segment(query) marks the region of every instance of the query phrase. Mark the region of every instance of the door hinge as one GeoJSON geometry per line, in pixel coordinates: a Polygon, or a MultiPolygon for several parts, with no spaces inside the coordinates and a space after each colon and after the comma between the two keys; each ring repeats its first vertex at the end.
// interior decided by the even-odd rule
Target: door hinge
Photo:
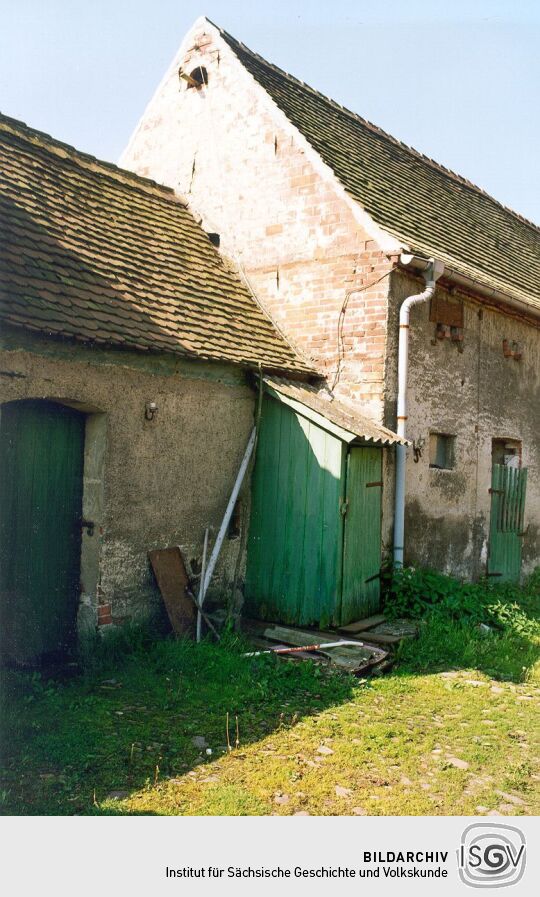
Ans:
{"type": "Polygon", "coordinates": [[[383,485],[383,481],[373,481],[375,482],[370,482],[366,483],[366,488],[373,487],[382,487],[383,485]]]}
{"type": "Polygon", "coordinates": [[[504,491],[505,490],[499,489],[489,488],[489,491],[488,489],[489,494],[505,494],[504,491]]]}

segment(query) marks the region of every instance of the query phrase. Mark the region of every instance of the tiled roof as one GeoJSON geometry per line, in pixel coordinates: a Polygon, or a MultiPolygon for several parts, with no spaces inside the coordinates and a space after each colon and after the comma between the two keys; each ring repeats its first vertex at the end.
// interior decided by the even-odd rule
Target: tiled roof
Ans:
{"type": "Polygon", "coordinates": [[[0,317],[8,323],[54,335],[103,344],[216,359],[286,371],[309,371],[309,366],[294,351],[264,313],[238,275],[219,254],[184,204],[168,189],[109,164],[97,160],[7,117],[0,116],[0,317]]]}
{"type": "Polygon", "coordinates": [[[502,205],[479,188],[390,136],[367,121],[266,61],[220,29],[221,34],[240,61],[333,171],[346,190],[369,214],[379,226],[418,253],[438,258],[456,272],[540,311],[540,228],[502,205]]]}
{"type": "MultiPolygon", "coordinates": [[[[408,441],[394,432],[382,426],[335,398],[328,392],[315,386],[288,380],[282,377],[264,377],[263,381],[267,391],[276,398],[287,401],[295,407],[299,405],[332,423],[338,430],[343,431],[342,438],[348,442],[357,438],[383,445],[398,444],[409,445],[408,441]]],[[[300,413],[302,408],[296,408],[300,413]]]]}

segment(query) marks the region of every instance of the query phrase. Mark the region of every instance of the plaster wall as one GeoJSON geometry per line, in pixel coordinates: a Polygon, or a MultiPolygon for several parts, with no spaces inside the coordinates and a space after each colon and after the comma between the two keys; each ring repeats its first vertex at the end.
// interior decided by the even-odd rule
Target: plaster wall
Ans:
{"type": "MultiPolygon", "coordinates": [[[[200,563],[205,527],[210,526],[210,542],[215,538],[253,425],[254,393],[246,382],[244,372],[231,366],[72,346],[16,332],[4,333],[0,377],[0,403],[29,398],[47,398],[71,405],[87,413],[85,450],[83,516],[97,523],[94,535],[83,534],[79,629],[112,624],[161,613],[161,601],[146,557],[149,549],[179,544],[185,558],[197,569],[200,563]],[[145,420],[145,403],[155,401],[159,408],[154,421],[145,420]]],[[[226,540],[209,596],[228,597],[240,548],[240,539],[226,540]]]]}
{"type": "MultiPolygon", "coordinates": [[[[454,292],[451,300],[464,303],[463,343],[457,344],[448,339],[435,339],[436,323],[429,321],[430,303],[414,306],[411,312],[407,436],[417,444],[424,442],[421,456],[415,464],[413,450],[408,450],[405,559],[407,563],[422,564],[466,578],[476,578],[486,573],[491,499],[492,439],[519,440],[522,444],[522,465],[529,470],[524,524],[528,529],[523,541],[523,573],[527,573],[540,563],[540,343],[538,329],[523,321],[454,292]],[[429,432],[455,435],[455,467],[449,471],[429,467],[429,432]],[[503,356],[504,339],[520,344],[523,353],[520,361],[503,356]]],[[[419,292],[422,286],[412,278],[397,273],[392,276],[389,321],[389,360],[385,399],[387,426],[395,426],[396,368],[399,307],[406,296],[419,292]]],[[[390,478],[386,492],[385,521],[391,520],[393,496],[390,478]]],[[[437,292],[449,295],[443,286],[437,292]]]]}

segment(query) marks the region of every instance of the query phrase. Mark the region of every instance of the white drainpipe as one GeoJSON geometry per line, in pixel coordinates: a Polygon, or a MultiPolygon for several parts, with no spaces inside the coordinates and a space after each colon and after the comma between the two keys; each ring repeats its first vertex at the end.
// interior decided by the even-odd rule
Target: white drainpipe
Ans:
{"type": "MultiPolygon", "coordinates": [[[[401,306],[399,320],[398,373],[397,430],[399,436],[406,438],[407,406],[408,352],[410,310],[412,306],[429,300],[434,294],[437,279],[441,276],[444,270],[443,264],[433,259],[426,260],[427,267],[423,273],[426,283],[426,288],[423,292],[408,297],[401,306]]],[[[403,566],[404,540],[405,487],[407,447],[398,443],[396,450],[395,512],[394,519],[394,565],[403,566]]],[[[405,264],[410,263],[412,256],[402,256],[401,261],[405,264]]]]}

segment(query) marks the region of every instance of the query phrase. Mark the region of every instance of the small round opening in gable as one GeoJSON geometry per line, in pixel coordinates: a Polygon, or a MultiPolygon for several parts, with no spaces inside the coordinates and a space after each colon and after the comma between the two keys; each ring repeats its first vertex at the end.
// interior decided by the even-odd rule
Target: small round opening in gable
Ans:
{"type": "Polygon", "coordinates": [[[187,89],[196,88],[194,89],[199,89],[208,84],[208,76],[207,69],[203,66],[199,66],[192,70],[189,74],[181,68],[179,71],[179,78],[182,80],[187,82],[187,89]]]}

